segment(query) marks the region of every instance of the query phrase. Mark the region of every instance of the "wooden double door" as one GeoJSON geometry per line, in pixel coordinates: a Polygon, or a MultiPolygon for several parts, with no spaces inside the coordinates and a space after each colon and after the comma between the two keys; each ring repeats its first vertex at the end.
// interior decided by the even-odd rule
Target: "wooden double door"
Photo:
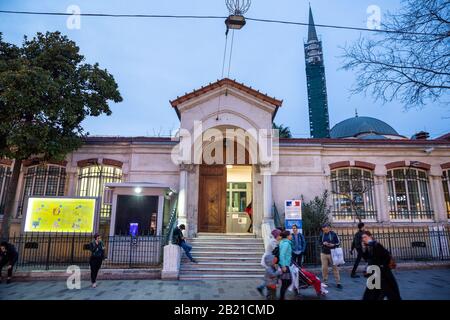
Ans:
{"type": "Polygon", "coordinates": [[[226,165],[201,165],[199,175],[199,195],[198,230],[199,232],[222,233],[226,233],[226,192],[227,184],[226,165]]]}

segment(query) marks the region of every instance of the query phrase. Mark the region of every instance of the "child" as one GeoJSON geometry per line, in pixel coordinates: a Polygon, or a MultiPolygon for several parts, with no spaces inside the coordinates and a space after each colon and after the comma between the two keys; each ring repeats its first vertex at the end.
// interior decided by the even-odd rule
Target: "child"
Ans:
{"type": "Polygon", "coordinates": [[[282,273],[281,269],[279,267],[276,263],[276,259],[274,255],[270,254],[268,254],[265,258],[266,270],[265,274],[265,278],[267,293],[267,299],[270,300],[275,300],[276,298],[276,293],[277,285],[279,278],[282,273]]]}

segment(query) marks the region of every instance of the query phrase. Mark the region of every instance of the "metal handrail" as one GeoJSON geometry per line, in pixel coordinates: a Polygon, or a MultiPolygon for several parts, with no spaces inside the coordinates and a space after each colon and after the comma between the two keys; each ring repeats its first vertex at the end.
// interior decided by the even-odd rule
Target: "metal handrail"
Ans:
{"type": "Polygon", "coordinates": [[[173,236],[173,232],[176,225],[177,217],[177,208],[178,198],[176,198],[174,202],[174,203],[170,217],[169,222],[166,228],[166,233],[165,244],[168,245],[173,236]]]}
{"type": "Polygon", "coordinates": [[[272,208],[272,212],[274,219],[274,223],[276,228],[281,228],[282,226],[281,219],[275,203],[274,201],[272,208]]]}

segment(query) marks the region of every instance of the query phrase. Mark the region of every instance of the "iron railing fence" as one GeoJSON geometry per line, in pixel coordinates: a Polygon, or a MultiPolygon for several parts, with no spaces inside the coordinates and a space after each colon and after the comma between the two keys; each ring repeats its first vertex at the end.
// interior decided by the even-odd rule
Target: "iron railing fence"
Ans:
{"type": "MultiPolygon", "coordinates": [[[[92,234],[52,234],[34,233],[10,237],[10,242],[18,249],[19,257],[16,265],[18,270],[43,270],[64,269],[71,265],[76,265],[82,268],[89,268],[90,252],[88,246],[92,239],[92,234]]],[[[375,238],[390,252],[397,261],[439,261],[450,260],[450,226],[445,227],[399,228],[369,228],[375,238]]],[[[167,242],[167,236],[140,235],[135,237],[127,235],[116,235],[103,237],[106,258],[103,263],[103,268],[144,268],[161,265],[163,256],[163,247],[167,242]]],[[[316,233],[306,233],[305,237],[307,244],[307,248],[304,261],[306,265],[320,265],[320,235],[316,233]]],[[[340,239],[344,254],[345,261],[349,264],[353,263],[356,257],[356,252],[349,254],[355,230],[351,229],[341,229],[336,231],[340,239]]]]}
{"type": "MultiPolygon", "coordinates": [[[[88,268],[91,254],[89,250],[89,244],[93,239],[91,234],[51,234],[37,233],[10,237],[10,241],[16,248],[19,254],[17,265],[17,269],[34,270],[64,269],[71,265],[76,265],[82,268],[88,268]]],[[[163,236],[142,235],[138,236],[120,235],[103,237],[102,240],[105,246],[105,259],[102,266],[106,268],[135,268],[156,266],[161,264],[164,241],[163,236]]]]}
{"type": "MultiPolygon", "coordinates": [[[[450,260],[450,226],[444,227],[429,227],[413,228],[409,227],[399,228],[373,228],[369,228],[375,240],[382,244],[386,249],[390,251],[395,260],[400,261],[439,261],[450,260]]],[[[305,238],[307,246],[304,263],[310,265],[320,265],[320,254],[321,250],[320,243],[320,235],[316,233],[306,233],[305,238]]],[[[354,262],[357,255],[356,250],[350,255],[350,251],[352,244],[355,230],[349,229],[343,229],[336,231],[339,236],[346,263],[350,264],[354,262]]]]}

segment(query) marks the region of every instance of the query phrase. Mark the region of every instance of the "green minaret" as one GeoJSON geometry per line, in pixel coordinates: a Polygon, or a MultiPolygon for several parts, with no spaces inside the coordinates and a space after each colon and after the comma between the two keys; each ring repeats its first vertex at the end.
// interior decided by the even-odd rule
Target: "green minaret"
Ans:
{"type": "Polygon", "coordinates": [[[304,45],[305,53],[306,70],[309,112],[310,128],[310,134],[312,138],[328,138],[330,134],[326,84],[324,62],[323,59],[322,44],[317,35],[312,13],[311,7],[309,7],[309,16],[308,37],[307,41],[304,45]]]}

